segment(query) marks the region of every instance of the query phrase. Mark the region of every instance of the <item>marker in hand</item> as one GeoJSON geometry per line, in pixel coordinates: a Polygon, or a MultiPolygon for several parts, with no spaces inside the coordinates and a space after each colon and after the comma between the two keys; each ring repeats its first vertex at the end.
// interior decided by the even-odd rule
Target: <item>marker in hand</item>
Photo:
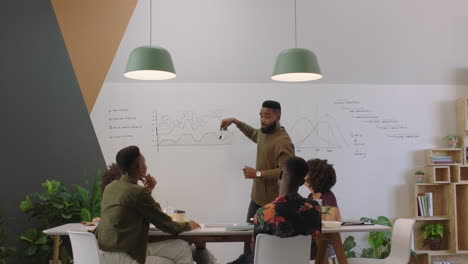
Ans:
{"type": "Polygon", "coordinates": [[[219,140],[223,139],[222,138],[222,134],[223,130],[220,130],[220,133],[219,140]]]}

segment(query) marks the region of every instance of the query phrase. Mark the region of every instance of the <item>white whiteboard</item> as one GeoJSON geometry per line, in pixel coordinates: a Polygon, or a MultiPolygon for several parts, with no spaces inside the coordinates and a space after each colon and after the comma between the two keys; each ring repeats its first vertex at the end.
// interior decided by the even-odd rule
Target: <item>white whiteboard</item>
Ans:
{"type": "MultiPolygon", "coordinates": [[[[259,113],[262,101],[270,99],[279,101],[282,106],[281,124],[289,131],[296,148],[296,155],[306,159],[315,158],[327,159],[334,164],[337,174],[337,183],[334,189],[344,219],[357,219],[363,216],[374,217],[384,215],[392,218],[411,216],[411,184],[415,183],[411,173],[424,167],[423,149],[444,146],[442,136],[455,132],[455,99],[468,94],[465,87],[439,86],[328,85],[298,84],[194,84],[144,83],[105,83],[91,115],[94,127],[107,164],[114,162],[118,150],[131,144],[138,145],[147,159],[149,172],[159,180],[154,195],[163,207],[167,202],[177,209],[186,209],[189,217],[203,223],[222,222],[244,222],[250,195],[251,182],[243,178],[241,167],[246,166],[255,166],[256,145],[250,141],[233,125],[220,141],[219,123],[222,118],[235,117],[255,127],[259,126],[259,113]]],[[[307,190],[301,189],[301,194],[308,195],[307,190]]]]}

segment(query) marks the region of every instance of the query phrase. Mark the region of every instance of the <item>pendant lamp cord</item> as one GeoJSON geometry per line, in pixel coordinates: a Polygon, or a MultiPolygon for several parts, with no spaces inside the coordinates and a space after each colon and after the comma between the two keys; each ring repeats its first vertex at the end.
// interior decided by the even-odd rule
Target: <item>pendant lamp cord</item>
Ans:
{"type": "Polygon", "coordinates": [[[295,34],[295,48],[297,48],[297,0],[295,0],[294,3],[295,3],[294,6],[294,18],[295,34]]]}
{"type": "Polygon", "coordinates": [[[150,32],[149,31],[150,35],[149,33],[150,39],[150,47],[152,44],[152,0],[150,0],[150,6],[149,10],[150,14],[150,21],[149,30],[150,32]]]}

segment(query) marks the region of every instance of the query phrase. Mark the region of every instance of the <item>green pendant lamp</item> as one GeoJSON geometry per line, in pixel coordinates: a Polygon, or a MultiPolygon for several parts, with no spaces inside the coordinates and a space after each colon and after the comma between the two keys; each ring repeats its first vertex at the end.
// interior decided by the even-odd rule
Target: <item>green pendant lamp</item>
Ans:
{"type": "Polygon", "coordinates": [[[321,79],[322,76],[317,59],[314,53],[307,49],[297,48],[297,23],[296,14],[297,10],[296,5],[296,0],[295,1],[295,48],[287,49],[283,51],[278,55],[271,78],[276,81],[291,82],[301,82],[321,79]]]}
{"type": "Polygon", "coordinates": [[[165,80],[177,77],[175,71],[170,53],[165,49],[161,47],[148,45],[150,46],[143,46],[135,48],[130,54],[124,76],[131,79],[142,80],[165,80]]]}
{"type": "Polygon", "coordinates": [[[166,80],[175,78],[176,74],[170,53],[165,49],[161,47],[151,45],[152,39],[152,12],[151,14],[152,6],[152,0],[150,0],[150,45],[135,48],[130,54],[124,76],[131,79],[142,80],[166,80]]]}

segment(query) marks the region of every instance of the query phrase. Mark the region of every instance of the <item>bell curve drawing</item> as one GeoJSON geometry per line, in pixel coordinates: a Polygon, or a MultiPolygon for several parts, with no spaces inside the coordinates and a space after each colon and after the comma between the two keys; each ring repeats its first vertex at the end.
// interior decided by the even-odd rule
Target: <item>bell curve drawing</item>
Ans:
{"type": "Polygon", "coordinates": [[[303,115],[295,119],[289,126],[288,132],[295,146],[298,150],[305,149],[318,149],[337,150],[349,147],[349,144],[335,118],[331,114],[326,114],[317,119],[310,116],[303,115]]]}

